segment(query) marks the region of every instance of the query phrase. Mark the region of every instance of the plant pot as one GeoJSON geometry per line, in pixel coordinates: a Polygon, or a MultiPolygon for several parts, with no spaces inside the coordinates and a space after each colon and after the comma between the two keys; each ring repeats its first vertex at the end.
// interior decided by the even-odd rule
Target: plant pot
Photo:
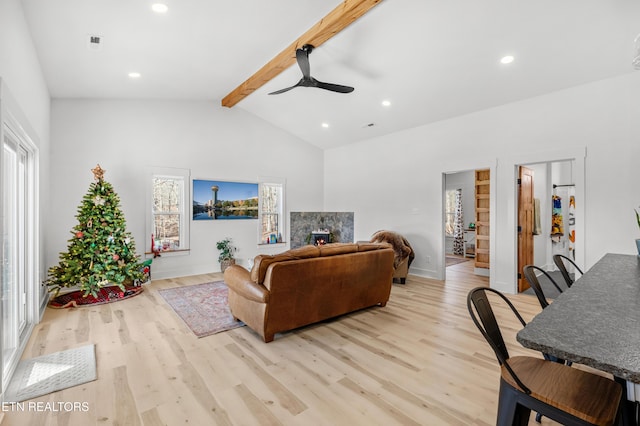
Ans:
{"type": "Polygon", "coordinates": [[[226,259],[220,262],[221,268],[221,272],[225,273],[224,272],[230,265],[234,265],[236,263],[235,259],[226,259]]]}
{"type": "Polygon", "coordinates": [[[640,239],[636,239],[635,241],[636,243],[638,254],[639,257],[640,255],[640,239]]]}

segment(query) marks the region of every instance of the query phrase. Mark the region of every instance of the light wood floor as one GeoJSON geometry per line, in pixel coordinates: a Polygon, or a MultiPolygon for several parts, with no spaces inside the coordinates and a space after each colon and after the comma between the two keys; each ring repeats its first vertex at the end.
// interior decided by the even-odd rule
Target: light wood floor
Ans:
{"type": "MultiPolygon", "coordinates": [[[[488,284],[488,280],[471,274],[473,261],[447,267],[447,282],[410,277],[405,285],[394,284],[390,300],[385,308],[376,307],[288,333],[278,334],[274,342],[265,345],[247,326],[198,340],[157,293],[157,289],[201,283],[222,279],[220,273],[165,280],[154,280],[141,295],[121,302],[92,307],[60,310],[48,309],[29,341],[24,359],[92,343],[96,344],[98,380],[33,400],[43,402],[76,402],[88,404],[88,410],[72,412],[4,412],[3,426],[50,425],[373,425],[495,425],[499,375],[498,365],[493,353],[470,320],[466,305],[467,291],[476,286],[488,284]]],[[[498,310],[499,319],[511,325],[503,332],[513,354],[538,354],[522,348],[515,340],[516,319],[498,310]]],[[[534,296],[519,295],[511,297],[526,320],[541,310],[534,296]]],[[[542,424],[553,424],[547,418],[542,424]]]]}

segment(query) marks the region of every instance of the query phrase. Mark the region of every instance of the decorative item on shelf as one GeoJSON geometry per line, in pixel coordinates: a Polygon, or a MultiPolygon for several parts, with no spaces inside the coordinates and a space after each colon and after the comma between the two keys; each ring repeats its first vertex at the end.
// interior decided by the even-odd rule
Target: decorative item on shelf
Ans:
{"type": "Polygon", "coordinates": [[[154,234],[151,234],[151,249],[153,254],[153,258],[161,257],[160,256],[161,247],[158,243],[157,245],[154,236],[154,234]]]}
{"type": "Polygon", "coordinates": [[[221,268],[221,272],[225,271],[227,267],[236,263],[233,254],[237,249],[231,244],[231,238],[227,237],[227,238],[217,242],[216,246],[220,253],[218,258],[221,268]]]}
{"type": "Polygon", "coordinates": [[[475,229],[475,223],[471,222],[470,224],[469,222],[469,229],[475,229]]]}

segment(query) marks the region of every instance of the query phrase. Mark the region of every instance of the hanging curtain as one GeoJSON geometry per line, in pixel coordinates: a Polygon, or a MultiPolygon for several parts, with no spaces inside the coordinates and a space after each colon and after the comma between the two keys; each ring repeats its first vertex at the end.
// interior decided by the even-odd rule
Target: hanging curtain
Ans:
{"type": "Polygon", "coordinates": [[[562,198],[556,195],[552,195],[552,213],[551,236],[552,242],[559,243],[561,240],[561,238],[564,234],[564,227],[562,211],[562,198]]]}
{"type": "Polygon", "coordinates": [[[462,203],[462,189],[457,189],[455,199],[455,212],[454,225],[453,254],[460,255],[464,255],[464,223],[462,203]]]}
{"type": "Polygon", "coordinates": [[[569,190],[569,214],[568,212],[569,220],[568,219],[569,227],[569,253],[571,258],[575,259],[575,211],[576,207],[575,202],[575,191],[572,186],[569,190]]]}

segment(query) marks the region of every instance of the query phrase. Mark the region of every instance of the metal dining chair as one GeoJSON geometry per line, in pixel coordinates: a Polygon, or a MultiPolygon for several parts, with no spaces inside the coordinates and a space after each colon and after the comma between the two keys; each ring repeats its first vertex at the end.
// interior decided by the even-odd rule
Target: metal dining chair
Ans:
{"type": "Polygon", "coordinates": [[[550,275],[550,274],[541,268],[537,266],[533,265],[526,265],[523,269],[523,273],[530,286],[532,287],[537,297],[542,308],[546,308],[549,304],[541,285],[537,275],[536,276],[536,271],[541,272],[550,282],[557,290],[561,294],[564,290],[550,275]]]}
{"type": "Polygon", "coordinates": [[[485,287],[477,287],[468,292],[467,305],[472,320],[493,350],[501,367],[501,372],[497,420],[497,426],[516,425],[527,425],[532,410],[564,425],[614,425],[619,417],[622,395],[621,385],[605,377],[561,364],[527,356],[510,356],[488,297],[488,293],[493,293],[510,308],[523,327],[527,324],[511,302],[499,291],[485,287]]]}
{"type": "Polygon", "coordinates": [[[570,275],[567,269],[565,262],[569,262],[569,264],[573,266],[576,271],[583,275],[583,271],[579,268],[573,260],[566,256],[559,254],[553,255],[553,261],[560,271],[565,281],[569,287],[575,282],[574,278],[570,275]]]}
{"type": "MultiPolygon", "coordinates": [[[[534,265],[526,265],[523,269],[523,274],[536,295],[540,304],[542,309],[546,308],[549,304],[540,282],[536,273],[537,270],[542,273],[557,290],[560,294],[564,291],[558,284],[550,275],[550,274],[541,268],[534,265]]],[[[571,366],[572,362],[554,356],[547,353],[543,353],[544,360],[546,360],[571,366]]],[[[541,421],[542,413],[537,413],[535,419],[539,424],[541,421]]]]}

